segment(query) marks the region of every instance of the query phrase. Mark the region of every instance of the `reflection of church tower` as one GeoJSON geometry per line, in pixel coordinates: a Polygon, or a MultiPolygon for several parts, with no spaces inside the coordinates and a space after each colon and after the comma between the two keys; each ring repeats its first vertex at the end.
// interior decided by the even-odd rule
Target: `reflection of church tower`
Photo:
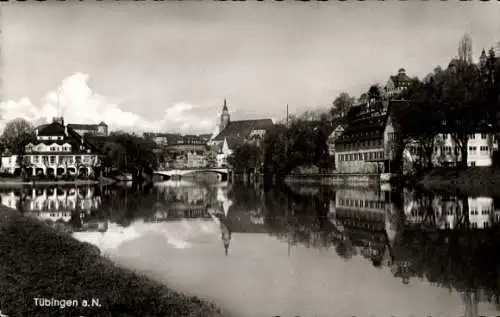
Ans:
{"type": "Polygon", "coordinates": [[[222,222],[220,222],[221,237],[224,247],[226,257],[228,254],[228,250],[231,238],[231,233],[226,225],[222,222]]]}
{"type": "Polygon", "coordinates": [[[467,291],[463,293],[462,292],[461,296],[465,306],[465,317],[477,317],[478,315],[478,297],[476,292],[472,291],[467,291]]]}

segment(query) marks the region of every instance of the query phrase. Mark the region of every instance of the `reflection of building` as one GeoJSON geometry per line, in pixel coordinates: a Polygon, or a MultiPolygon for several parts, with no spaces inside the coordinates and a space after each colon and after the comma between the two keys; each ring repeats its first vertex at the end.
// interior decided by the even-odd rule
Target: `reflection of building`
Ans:
{"type": "Polygon", "coordinates": [[[79,223],[77,227],[73,226],[72,230],[99,231],[105,231],[107,222],[92,220],[92,212],[100,208],[101,204],[101,197],[95,195],[95,191],[93,187],[62,188],[52,187],[45,188],[36,188],[26,189],[21,192],[12,191],[0,194],[2,204],[6,205],[12,208],[24,210],[24,214],[46,221],[67,223],[71,222],[74,224],[79,223]],[[78,220],[76,222],[72,222],[73,218],[78,220]]]}
{"type": "Polygon", "coordinates": [[[489,197],[470,197],[463,199],[452,196],[421,197],[417,199],[414,192],[409,191],[405,191],[404,198],[405,203],[404,205],[406,225],[411,226],[425,226],[431,229],[437,229],[441,230],[450,229],[455,229],[459,227],[469,226],[473,229],[478,229],[492,227],[500,222],[500,211],[496,211],[494,207],[493,198],[489,197]],[[468,214],[465,213],[468,209],[468,214]]]}
{"type": "Polygon", "coordinates": [[[350,240],[364,257],[370,258],[375,266],[379,266],[383,263],[391,263],[390,246],[394,237],[393,230],[390,219],[392,213],[393,205],[384,193],[368,189],[338,189],[336,193],[335,203],[330,202],[330,220],[342,234],[346,238],[350,240]]]}

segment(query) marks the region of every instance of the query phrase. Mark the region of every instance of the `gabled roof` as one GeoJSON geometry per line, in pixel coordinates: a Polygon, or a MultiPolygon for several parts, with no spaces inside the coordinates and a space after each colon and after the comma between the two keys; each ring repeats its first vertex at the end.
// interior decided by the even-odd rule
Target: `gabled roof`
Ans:
{"type": "Polygon", "coordinates": [[[227,137],[226,139],[229,149],[233,150],[245,143],[245,138],[241,137],[227,137]]]}
{"type": "Polygon", "coordinates": [[[36,128],[38,131],[38,136],[65,136],[65,130],[64,126],[59,123],[54,121],[53,123],[41,125],[36,128]]]}
{"type": "Polygon", "coordinates": [[[386,126],[389,118],[392,117],[396,118],[404,113],[408,106],[408,101],[400,100],[390,100],[388,105],[379,111],[377,110],[367,108],[366,105],[355,106],[348,115],[348,119],[347,126],[342,134],[335,143],[342,144],[347,142],[356,141],[374,140],[382,138],[386,126]]]}
{"type": "Polygon", "coordinates": [[[69,126],[65,129],[64,125],[56,121],[52,122],[53,123],[42,125],[37,127],[38,132],[38,136],[61,136],[65,138],[62,140],[38,140],[34,142],[34,145],[41,143],[50,145],[55,143],[61,145],[67,143],[71,145],[74,153],[84,153],[84,151],[80,150],[80,145],[84,145],[86,149],[90,149],[94,153],[99,153],[98,149],[70,127],[69,126]],[[68,134],[69,135],[64,134],[66,129],[68,134]]]}
{"type": "Polygon", "coordinates": [[[99,125],[93,124],[68,124],[67,126],[73,129],[78,130],[88,130],[97,131],[99,125]]]}
{"type": "Polygon", "coordinates": [[[248,138],[253,130],[261,130],[259,129],[267,130],[273,127],[273,121],[270,119],[261,119],[257,120],[251,120],[233,121],[229,122],[228,126],[222,131],[213,139],[216,141],[222,141],[226,138],[236,137],[237,138],[248,138]]]}

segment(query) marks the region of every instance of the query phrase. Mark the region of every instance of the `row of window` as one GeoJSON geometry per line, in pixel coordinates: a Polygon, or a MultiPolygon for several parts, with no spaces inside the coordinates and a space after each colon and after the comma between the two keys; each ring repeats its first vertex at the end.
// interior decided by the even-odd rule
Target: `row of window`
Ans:
{"type": "Polygon", "coordinates": [[[362,147],[371,147],[382,146],[382,140],[378,139],[379,140],[369,140],[361,141],[354,143],[348,143],[344,144],[344,148],[347,150],[353,150],[362,147]]]}
{"type": "Polygon", "coordinates": [[[381,209],[385,207],[385,202],[381,201],[366,200],[348,199],[339,199],[339,206],[354,207],[364,208],[368,208],[381,209]]]}
{"type": "MultiPolygon", "coordinates": [[[[437,145],[434,149],[435,152],[438,152],[439,149],[442,153],[448,154],[452,154],[453,147],[451,146],[445,146],[437,147],[437,145]]],[[[481,152],[487,152],[489,151],[489,147],[487,146],[480,146],[479,148],[481,152]]],[[[469,152],[476,152],[478,147],[476,146],[469,146],[468,149],[469,152]]],[[[413,148],[415,147],[410,147],[410,153],[414,154],[415,152],[416,154],[416,149],[413,148]]]]}
{"type": "Polygon", "coordinates": [[[63,163],[73,164],[74,163],[90,163],[91,159],[91,155],[77,156],[56,156],[50,155],[52,156],[42,155],[44,156],[37,155],[33,155],[31,156],[30,157],[30,162],[35,164],[49,162],[50,164],[63,163]]]}
{"type": "MultiPolygon", "coordinates": [[[[487,136],[489,136],[485,133],[481,133],[481,139],[487,139],[487,136]]],[[[475,139],[476,135],[475,134],[471,134],[470,136],[469,134],[469,139],[475,139]]]]}
{"type": "Polygon", "coordinates": [[[377,151],[375,152],[365,152],[361,153],[343,154],[339,154],[339,160],[342,161],[368,161],[372,160],[383,159],[384,157],[384,152],[382,151],[377,151]]]}
{"type": "MultiPolygon", "coordinates": [[[[71,146],[61,146],[63,147],[57,146],[51,146],[49,149],[50,152],[56,152],[61,151],[70,152],[71,150],[71,146]]],[[[28,152],[39,151],[44,151],[46,150],[45,146],[41,145],[35,147],[31,145],[29,145],[26,147],[26,151],[28,152]]]]}

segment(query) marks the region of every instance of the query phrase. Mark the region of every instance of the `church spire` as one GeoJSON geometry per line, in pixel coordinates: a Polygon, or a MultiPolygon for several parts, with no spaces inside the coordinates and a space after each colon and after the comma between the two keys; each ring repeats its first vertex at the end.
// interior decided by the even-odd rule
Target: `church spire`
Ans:
{"type": "Polygon", "coordinates": [[[227,105],[227,101],[225,97],[222,111],[225,112],[223,111],[228,111],[227,105]]]}
{"type": "Polygon", "coordinates": [[[230,121],[230,117],[227,105],[227,101],[228,100],[224,99],[224,102],[220,120],[220,132],[221,132],[228,126],[230,121]]]}

